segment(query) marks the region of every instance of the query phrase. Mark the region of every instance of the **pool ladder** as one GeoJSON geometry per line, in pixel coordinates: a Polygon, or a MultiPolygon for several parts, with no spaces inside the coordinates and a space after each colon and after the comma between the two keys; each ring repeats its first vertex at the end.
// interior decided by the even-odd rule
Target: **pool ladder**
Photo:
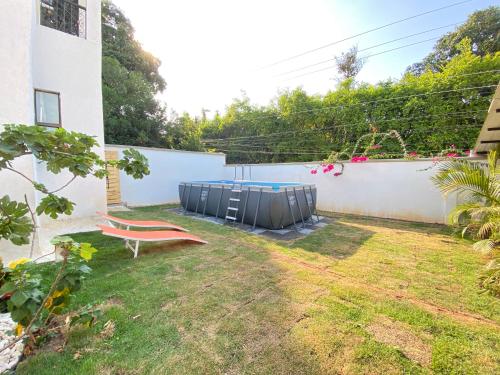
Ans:
{"type": "Polygon", "coordinates": [[[225,222],[231,221],[232,223],[236,223],[241,199],[242,188],[242,184],[234,183],[231,190],[229,199],[226,211],[225,222]]]}
{"type": "MultiPolygon", "coordinates": [[[[289,194],[288,188],[285,188],[285,193],[288,205],[289,211],[292,217],[295,231],[298,231],[297,224],[297,220],[295,218],[293,207],[297,205],[302,223],[302,227],[305,228],[306,226],[306,221],[299,202],[297,189],[294,186],[292,190],[292,195],[289,194]]],[[[311,222],[311,226],[315,224],[313,215],[315,215],[318,223],[320,222],[319,217],[316,210],[316,206],[313,193],[311,186],[309,186],[309,193],[306,192],[305,186],[303,186],[301,190],[302,191],[309,215],[309,218],[311,222]]]]}

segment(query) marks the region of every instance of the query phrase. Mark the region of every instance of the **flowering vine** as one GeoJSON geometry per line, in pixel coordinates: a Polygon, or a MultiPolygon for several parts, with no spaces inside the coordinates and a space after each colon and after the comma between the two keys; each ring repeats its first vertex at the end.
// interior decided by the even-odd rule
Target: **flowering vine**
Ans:
{"type": "Polygon", "coordinates": [[[432,163],[429,167],[418,170],[419,171],[425,171],[429,170],[433,168],[441,162],[448,160],[466,156],[471,156],[471,150],[467,150],[463,151],[458,150],[454,144],[452,144],[447,148],[442,151],[432,158],[432,163]]]}
{"type": "MultiPolygon", "coordinates": [[[[339,152],[333,151],[328,158],[324,160],[318,165],[309,167],[310,173],[316,175],[320,170],[325,174],[331,173],[336,177],[342,175],[345,167],[344,163],[348,161],[352,163],[361,163],[369,161],[370,158],[375,159],[386,158],[391,155],[396,155],[401,156],[405,159],[410,160],[415,160],[423,156],[414,151],[408,152],[407,147],[402,137],[396,130],[391,130],[380,134],[375,126],[371,126],[371,132],[363,135],[357,140],[351,152],[348,148],[339,152]],[[401,153],[393,154],[380,153],[368,156],[369,151],[380,150],[384,142],[390,139],[396,140],[401,148],[401,153]],[[361,153],[357,152],[363,141],[370,140],[361,153]]],[[[458,157],[467,156],[470,154],[470,150],[461,151],[457,149],[455,145],[451,146],[443,150],[433,157],[433,164],[429,167],[422,169],[422,171],[430,169],[442,161],[458,157]]]]}
{"type": "Polygon", "coordinates": [[[400,145],[404,156],[407,157],[407,151],[405,143],[399,133],[395,129],[384,133],[378,133],[377,129],[372,126],[371,129],[372,131],[358,138],[351,152],[347,149],[339,152],[333,151],[328,158],[321,162],[319,166],[312,167],[310,173],[313,174],[317,174],[320,169],[324,174],[331,173],[336,177],[342,175],[345,167],[344,162],[349,161],[353,163],[361,163],[366,162],[370,159],[367,155],[370,150],[376,150],[382,148],[382,143],[389,139],[396,139],[400,145]],[[357,152],[361,142],[368,138],[371,140],[360,155],[357,152]],[[335,166],[339,166],[336,169],[335,166]]]}

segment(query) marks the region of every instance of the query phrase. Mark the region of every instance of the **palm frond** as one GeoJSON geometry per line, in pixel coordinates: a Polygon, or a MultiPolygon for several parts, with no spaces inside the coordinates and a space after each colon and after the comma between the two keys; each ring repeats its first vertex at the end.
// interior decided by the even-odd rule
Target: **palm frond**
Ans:
{"type": "Polygon", "coordinates": [[[440,170],[432,179],[435,184],[445,195],[454,192],[460,193],[461,197],[465,197],[466,202],[455,207],[449,214],[449,221],[453,224],[463,227],[462,236],[471,234],[473,238],[479,239],[474,246],[476,250],[489,252],[500,244],[500,185],[499,181],[500,167],[497,162],[497,152],[491,151],[488,156],[486,163],[466,160],[450,160],[442,164],[440,170]]]}
{"type": "Polygon", "coordinates": [[[481,240],[474,243],[473,245],[473,249],[479,252],[486,254],[490,252],[497,246],[497,242],[493,240],[489,239],[484,239],[486,240],[481,240]]]}
{"type": "Polygon", "coordinates": [[[480,202],[475,204],[479,207],[472,207],[469,209],[469,213],[470,213],[472,217],[478,216],[485,216],[494,217],[499,216],[500,218],[500,206],[481,206],[480,202]]]}
{"type": "Polygon", "coordinates": [[[483,167],[474,162],[460,160],[445,162],[437,174],[431,178],[436,185],[445,195],[453,192],[460,191],[477,200],[484,198],[490,201],[497,201],[498,195],[496,193],[498,189],[498,182],[491,179],[483,167]]]}
{"type": "Polygon", "coordinates": [[[448,219],[451,224],[460,224],[460,220],[465,216],[463,215],[469,215],[470,210],[472,210],[477,209],[483,207],[478,203],[465,203],[463,204],[458,205],[448,214],[448,219]]]}
{"type": "Polygon", "coordinates": [[[488,159],[487,157],[489,174],[491,176],[495,176],[498,174],[497,169],[497,152],[493,150],[488,153],[488,159]]]}
{"type": "Polygon", "coordinates": [[[500,223],[495,221],[487,221],[480,225],[480,226],[477,232],[477,238],[484,239],[490,239],[494,233],[499,231],[500,223]]]}

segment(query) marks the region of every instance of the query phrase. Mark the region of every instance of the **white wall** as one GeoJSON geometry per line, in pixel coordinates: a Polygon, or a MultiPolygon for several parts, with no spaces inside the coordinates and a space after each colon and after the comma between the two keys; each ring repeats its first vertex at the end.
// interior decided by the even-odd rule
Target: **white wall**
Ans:
{"type": "MultiPolygon", "coordinates": [[[[429,169],[434,163],[429,160],[416,161],[394,160],[375,160],[364,163],[346,163],[344,174],[338,177],[318,171],[316,175],[310,174],[310,168],[318,163],[289,163],[245,165],[245,178],[255,181],[299,182],[315,184],[318,191],[318,209],[327,211],[433,223],[446,223],[447,214],[456,204],[456,196],[452,195],[445,200],[429,178],[437,172],[437,167],[429,169]]],[[[151,205],[175,202],[179,202],[178,183],[200,180],[208,180],[233,179],[236,170],[238,179],[242,174],[242,166],[225,165],[225,155],[135,147],[149,159],[151,174],[142,180],[135,180],[131,177],[120,173],[122,201],[131,206],[151,205]]],[[[126,146],[107,145],[105,149],[122,151],[126,146]]]]}
{"type": "MultiPolygon", "coordinates": [[[[302,163],[265,164],[245,166],[245,176],[249,176],[249,167],[254,181],[264,181],[301,182],[315,184],[318,190],[318,209],[328,211],[434,223],[445,223],[447,214],[456,203],[454,196],[444,200],[440,192],[434,187],[430,177],[437,172],[437,168],[420,171],[432,165],[432,161],[407,161],[403,160],[385,161],[376,160],[363,163],[346,163],[344,174],[336,178],[330,173],[324,175],[320,169],[316,175],[311,174],[309,169],[302,163]]],[[[234,166],[228,166],[224,177],[233,179],[234,174],[234,166]]],[[[310,167],[318,164],[309,164],[310,167]]],[[[242,175],[240,170],[237,175],[242,175]]]]}
{"type": "MultiPolygon", "coordinates": [[[[34,18],[34,10],[32,1],[2,0],[0,4],[0,133],[3,129],[3,124],[14,123],[33,123],[34,113],[33,106],[31,59],[32,25],[34,18]]],[[[18,176],[9,171],[1,171],[0,176],[0,196],[9,192],[13,199],[23,199],[24,193],[20,191],[18,187],[29,188],[29,185],[18,176]]],[[[33,178],[33,165],[31,157],[27,156],[16,162],[15,167],[20,168],[28,177],[33,178]]],[[[32,199],[34,193],[30,190],[27,195],[32,199]]]]}
{"type": "MultiPolygon", "coordinates": [[[[148,158],[151,174],[140,180],[136,180],[122,172],[120,174],[121,195],[122,201],[131,206],[140,206],[179,202],[178,187],[179,183],[186,181],[220,179],[225,172],[225,155],[218,153],[209,153],[134,147],[148,158]]],[[[118,150],[121,158],[121,152],[130,146],[106,145],[106,150],[118,150]]]]}
{"type": "MultiPolygon", "coordinates": [[[[104,158],[104,138],[102,104],[101,73],[101,31],[100,0],[87,0],[87,39],[81,38],[48,27],[42,26],[37,17],[33,30],[33,60],[32,67],[34,88],[58,92],[60,93],[62,127],[67,130],[76,131],[95,136],[97,141],[101,146],[94,151],[104,158]]],[[[106,207],[105,181],[92,177],[78,180],[60,193],[76,203],[75,211],[71,216],[71,220],[82,219],[94,216],[96,211],[104,211],[106,207]]],[[[44,165],[38,165],[35,171],[38,180],[46,184],[49,189],[60,186],[71,178],[71,174],[65,173],[55,176],[45,171],[44,165]]],[[[52,220],[45,216],[41,218],[43,224],[53,225],[52,220]]],[[[70,218],[62,216],[62,220],[70,218]]],[[[37,4],[37,15],[39,8],[37,4]]]]}
{"type": "MultiPolygon", "coordinates": [[[[13,123],[32,123],[34,114],[33,107],[31,61],[32,24],[35,17],[32,1],[2,0],[0,4],[0,133],[3,129],[2,124],[13,123]]],[[[0,198],[7,193],[12,200],[23,201],[25,193],[30,204],[34,205],[34,191],[26,180],[10,171],[0,171],[0,198]]],[[[5,240],[0,240],[0,257],[7,260],[23,255],[29,254],[30,246],[16,246],[5,240]]],[[[31,156],[25,156],[15,161],[12,166],[21,170],[29,177],[33,178],[33,160],[31,156]]]]}
{"type": "Polygon", "coordinates": [[[31,64],[31,37],[34,14],[32,0],[27,1],[11,0],[1,0],[0,5],[0,124],[20,121],[29,123],[33,123],[33,104],[31,64]]]}
{"type": "MultiPolygon", "coordinates": [[[[101,35],[100,0],[87,0],[87,38],[83,39],[40,25],[39,18],[40,0],[0,0],[0,124],[13,123],[34,124],[34,88],[60,92],[62,127],[94,136],[101,146],[94,151],[104,158],[104,143],[102,109],[101,76],[101,35]]],[[[85,179],[78,179],[60,194],[76,203],[75,213],[71,217],[63,216],[56,221],[44,216],[39,217],[39,237],[36,242],[37,255],[50,250],[49,240],[56,234],[95,229],[95,211],[106,209],[106,198],[105,181],[90,177],[85,179]]],[[[23,200],[26,193],[33,207],[41,199],[41,195],[33,189],[18,176],[8,171],[2,171],[0,175],[0,196],[7,194],[18,200],[23,200]]],[[[63,185],[71,176],[64,173],[57,175],[47,173],[43,164],[36,163],[31,157],[25,157],[15,163],[17,167],[28,176],[45,184],[49,189],[63,185]]],[[[6,241],[0,241],[0,255],[6,261],[14,257],[27,256],[29,252],[29,247],[16,247],[6,241]]]]}

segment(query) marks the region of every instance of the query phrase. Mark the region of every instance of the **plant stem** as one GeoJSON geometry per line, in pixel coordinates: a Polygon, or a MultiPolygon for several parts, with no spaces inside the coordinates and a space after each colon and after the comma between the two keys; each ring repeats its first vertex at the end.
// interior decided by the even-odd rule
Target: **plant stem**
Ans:
{"type": "Polygon", "coordinates": [[[75,180],[77,176],[76,175],[72,175],[74,176],[66,183],[60,187],[54,190],[47,193],[48,194],[52,194],[58,192],[66,187],[70,184],[75,180]]]}
{"type": "Polygon", "coordinates": [[[63,259],[59,270],[46,296],[30,322],[26,328],[25,333],[18,337],[10,343],[7,344],[0,349],[0,353],[11,347],[21,340],[30,335],[32,326],[38,319],[48,299],[55,289],[62,277],[64,269],[66,268],[68,257],[67,251],[63,253],[63,259]]]}
{"type": "Polygon", "coordinates": [[[56,253],[56,250],[55,250],[51,252],[43,255],[39,257],[34,259],[34,260],[31,261],[34,263],[35,263],[39,260],[43,258],[51,255],[56,253]]]}
{"type": "Polygon", "coordinates": [[[4,168],[13,172],[19,175],[28,181],[32,184],[35,184],[35,181],[31,179],[27,176],[21,172],[16,170],[16,169],[6,166],[4,168]]]}
{"type": "Polygon", "coordinates": [[[37,232],[37,228],[36,219],[34,213],[29,204],[26,193],[24,196],[25,202],[29,210],[31,217],[33,225],[33,229],[31,241],[30,258],[32,258],[33,257],[35,240],[37,232]]]}

